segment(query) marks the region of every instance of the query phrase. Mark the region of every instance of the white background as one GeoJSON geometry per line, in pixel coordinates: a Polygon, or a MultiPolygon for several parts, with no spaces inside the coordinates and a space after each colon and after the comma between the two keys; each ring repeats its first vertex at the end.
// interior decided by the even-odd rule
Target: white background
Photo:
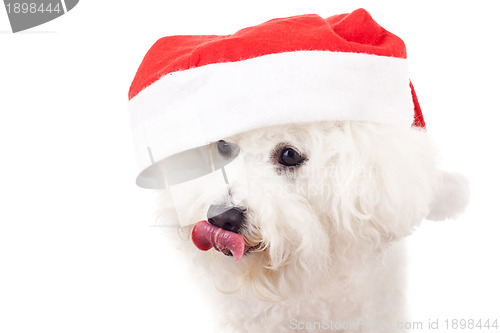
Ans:
{"type": "Polygon", "coordinates": [[[500,72],[498,50],[500,23],[496,1],[461,2],[457,1],[299,1],[82,1],[69,13],[53,21],[22,33],[11,34],[5,10],[0,10],[0,332],[194,332],[206,328],[210,319],[205,308],[194,295],[159,228],[152,227],[153,200],[150,193],[135,186],[135,161],[127,111],[127,92],[136,70],[149,47],[161,36],[176,34],[226,34],[275,18],[314,12],[325,17],[365,7],[382,26],[403,38],[407,45],[411,74],[430,133],[441,148],[443,168],[468,174],[472,188],[471,203],[466,213],[458,221],[425,222],[409,241],[411,246],[409,291],[414,319],[427,323],[428,319],[465,318],[485,319],[500,318],[499,227],[499,111],[500,72]]]}

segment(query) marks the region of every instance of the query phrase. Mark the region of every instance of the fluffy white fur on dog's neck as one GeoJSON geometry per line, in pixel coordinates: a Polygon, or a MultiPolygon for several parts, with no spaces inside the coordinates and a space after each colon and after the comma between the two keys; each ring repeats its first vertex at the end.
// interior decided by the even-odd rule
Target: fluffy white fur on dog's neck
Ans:
{"type": "MultiPolygon", "coordinates": [[[[214,312],[220,325],[218,332],[283,332],[294,331],[294,323],[364,321],[392,324],[405,320],[404,275],[404,237],[410,234],[429,213],[441,184],[442,178],[436,162],[436,154],[426,132],[415,128],[402,128],[367,122],[327,122],[273,127],[251,131],[225,140],[239,144],[244,159],[248,185],[248,195],[242,200],[248,213],[244,234],[249,241],[261,244],[259,251],[248,253],[236,264],[233,259],[213,250],[205,252],[197,250],[189,239],[190,227],[176,229],[170,241],[176,238],[180,252],[192,266],[192,271],[204,285],[201,291],[206,292],[209,306],[218,308],[214,312]],[[280,144],[291,145],[308,159],[295,170],[283,170],[273,160],[273,153],[280,144]]],[[[214,202],[222,198],[205,197],[201,191],[192,195],[193,216],[197,209],[208,202],[214,202]]],[[[161,225],[169,216],[166,192],[161,192],[158,220],[161,225]]],[[[357,332],[391,332],[389,328],[359,327],[357,332]]],[[[237,196],[239,184],[231,183],[232,192],[237,196]]],[[[344,327],[336,332],[350,331],[344,327]]]]}

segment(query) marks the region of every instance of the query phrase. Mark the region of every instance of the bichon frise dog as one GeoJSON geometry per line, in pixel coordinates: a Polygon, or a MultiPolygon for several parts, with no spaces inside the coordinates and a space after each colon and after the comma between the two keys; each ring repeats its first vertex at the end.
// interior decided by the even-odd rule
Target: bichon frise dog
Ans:
{"type": "MultiPolygon", "coordinates": [[[[208,221],[180,229],[182,238],[175,234],[183,253],[194,256],[185,259],[194,264],[199,272],[198,280],[207,280],[214,283],[213,294],[207,296],[220,316],[221,326],[229,332],[284,332],[302,329],[306,331],[323,330],[369,332],[388,332],[405,318],[404,239],[432,212],[433,201],[446,180],[436,164],[436,153],[426,131],[410,128],[405,129],[368,122],[346,121],[277,126],[250,131],[219,141],[218,148],[223,150],[226,142],[237,144],[244,160],[247,182],[244,197],[240,198],[238,179],[229,183],[229,192],[222,188],[219,194],[208,198],[193,190],[190,200],[192,220],[205,213],[208,221]],[[205,252],[197,250],[188,239],[191,234],[199,247],[216,248],[205,252]],[[244,251],[238,250],[238,240],[235,235],[241,235],[244,241],[244,251]],[[209,203],[209,211],[198,211],[209,203]],[[238,258],[231,257],[233,250],[238,258]]],[[[170,222],[160,220],[168,216],[168,192],[162,192],[159,220],[162,225],[170,222]]]]}
{"type": "Polygon", "coordinates": [[[218,319],[218,332],[286,332],[290,331],[387,332],[398,330],[405,317],[404,240],[425,218],[439,220],[455,216],[463,210],[467,201],[466,182],[463,177],[440,171],[408,73],[404,42],[375,22],[364,9],[324,19],[314,14],[272,20],[230,35],[172,36],[158,40],[141,63],[129,92],[134,139],[140,170],[136,183],[145,188],[162,188],[158,220],[161,225],[179,224],[173,235],[187,263],[191,263],[218,319]]]}

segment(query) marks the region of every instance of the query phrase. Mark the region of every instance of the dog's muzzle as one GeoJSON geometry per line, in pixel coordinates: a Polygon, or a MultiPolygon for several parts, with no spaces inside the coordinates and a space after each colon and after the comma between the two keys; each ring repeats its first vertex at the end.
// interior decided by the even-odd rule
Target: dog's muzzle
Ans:
{"type": "Polygon", "coordinates": [[[212,248],[229,256],[233,256],[236,262],[240,260],[244,254],[258,249],[261,243],[249,244],[243,235],[244,231],[245,218],[245,210],[238,207],[225,206],[219,205],[211,205],[207,213],[208,221],[203,220],[199,222],[194,226],[191,234],[194,245],[201,250],[206,251],[212,248]]]}

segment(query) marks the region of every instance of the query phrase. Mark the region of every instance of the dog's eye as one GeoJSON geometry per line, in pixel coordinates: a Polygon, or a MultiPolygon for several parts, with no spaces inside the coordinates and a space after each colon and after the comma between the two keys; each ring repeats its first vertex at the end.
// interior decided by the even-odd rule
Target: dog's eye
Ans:
{"type": "Polygon", "coordinates": [[[220,154],[225,157],[230,157],[232,153],[232,149],[230,144],[227,142],[223,140],[219,140],[217,144],[217,147],[220,154]]]}
{"type": "Polygon", "coordinates": [[[296,166],[300,164],[305,160],[297,151],[292,148],[284,148],[281,152],[279,159],[279,163],[285,166],[292,167],[292,166],[296,166]]]}

